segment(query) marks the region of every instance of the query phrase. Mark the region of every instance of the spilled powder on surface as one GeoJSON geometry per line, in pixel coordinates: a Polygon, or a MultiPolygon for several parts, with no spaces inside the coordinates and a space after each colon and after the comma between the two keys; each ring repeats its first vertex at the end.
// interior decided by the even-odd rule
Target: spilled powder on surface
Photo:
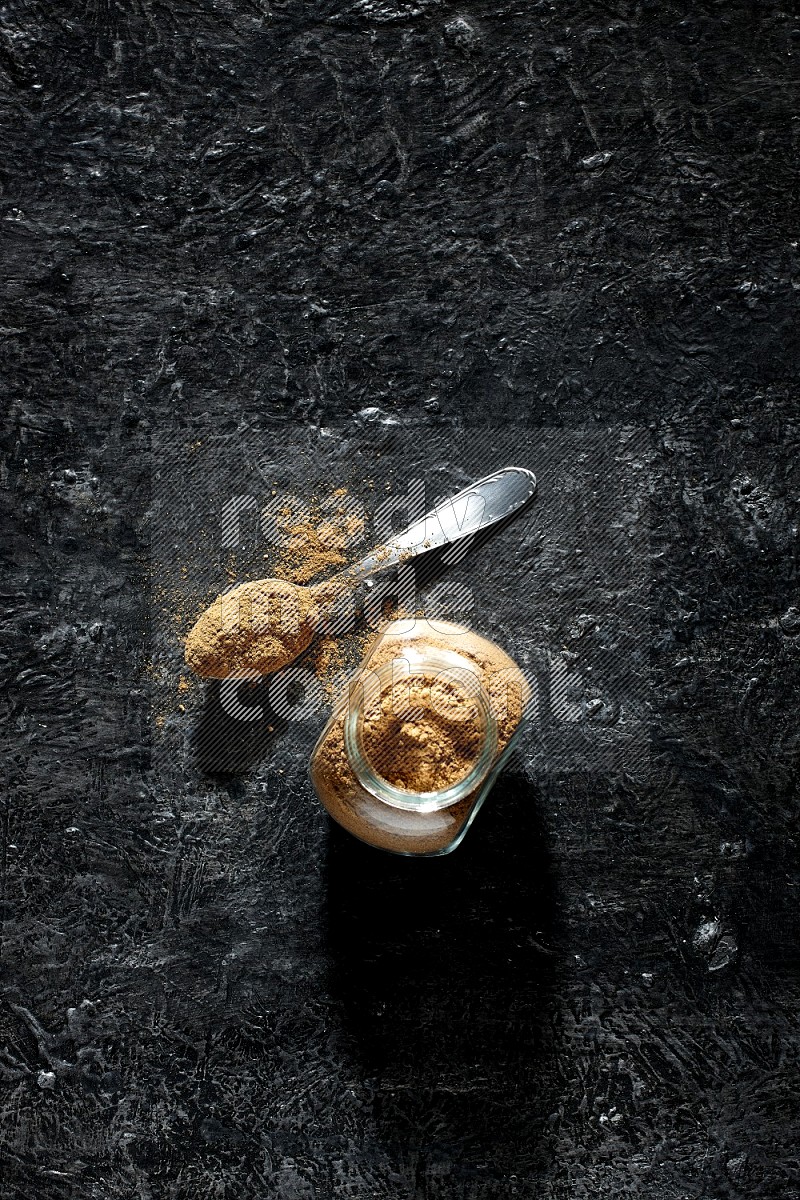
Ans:
{"type": "Polygon", "coordinates": [[[299,584],[305,584],[325,571],[332,571],[348,563],[348,551],[363,534],[365,525],[364,517],[353,511],[353,503],[346,488],[337,488],[325,502],[316,501],[301,512],[296,512],[285,502],[275,515],[276,526],[285,539],[277,560],[271,563],[271,568],[276,577],[286,579],[299,584]]]}
{"type": "Polygon", "coordinates": [[[374,631],[368,628],[361,628],[342,636],[325,635],[315,642],[304,662],[313,672],[321,685],[327,701],[332,705],[336,699],[346,679],[355,671],[375,636],[374,631]]]}

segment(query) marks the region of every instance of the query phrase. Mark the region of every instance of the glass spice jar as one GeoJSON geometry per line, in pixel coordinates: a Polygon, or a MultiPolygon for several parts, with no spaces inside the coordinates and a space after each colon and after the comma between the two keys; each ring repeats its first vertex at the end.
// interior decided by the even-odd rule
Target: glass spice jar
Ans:
{"type": "Polygon", "coordinates": [[[373,846],[403,855],[428,856],[447,854],[459,844],[480,807],[519,734],[531,696],[531,688],[521,669],[501,648],[463,626],[449,622],[416,618],[392,621],[378,635],[336,705],[312,753],[310,775],[318,797],[333,819],[361,840],[373,846]]]}

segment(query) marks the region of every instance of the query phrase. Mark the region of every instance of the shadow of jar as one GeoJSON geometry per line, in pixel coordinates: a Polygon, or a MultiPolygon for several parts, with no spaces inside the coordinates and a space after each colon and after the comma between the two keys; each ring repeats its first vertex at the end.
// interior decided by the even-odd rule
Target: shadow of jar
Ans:
{"type": "Polygon", "coordinates": [[[374,1087],[379,1138],[404,1178],[411,1174],[428,1196],[426,1176],[448,1179],[443,1194],[466,1194],[477,1171],[491,1191],[510,1175],[529,1179],[552,1160],[547,1133],[559,1086],[552,1073],[558,985],[563,969],[553,875],[532,785],[519,775],[502,774],[461,847],[441,858],[402,858],[363,845],[331,822],[326,865],[327,927],[331,998],[343,1024],[360,1075],[374,1087]]]}

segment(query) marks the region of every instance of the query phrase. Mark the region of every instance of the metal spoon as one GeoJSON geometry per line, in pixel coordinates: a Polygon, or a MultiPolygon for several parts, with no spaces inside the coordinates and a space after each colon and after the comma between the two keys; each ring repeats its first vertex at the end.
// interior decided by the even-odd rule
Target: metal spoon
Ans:
{"type": "Polygon", "coordinates": [[[530,470],[508,466],[480,480],[440,504],[396,536],[376,548],[361,561],[311,588],[276,579],[251,580],[218,597],[198,620],[186,639],[186,662],[199,676],[225,678],[234,673],[265,674],[287,665],[305,649],[323,623],[330,633],[342,630],[342,603],[375,574],[430,550],[447,546],[496,524],[526,504],[536,492],[536,478],[530,470]]]}

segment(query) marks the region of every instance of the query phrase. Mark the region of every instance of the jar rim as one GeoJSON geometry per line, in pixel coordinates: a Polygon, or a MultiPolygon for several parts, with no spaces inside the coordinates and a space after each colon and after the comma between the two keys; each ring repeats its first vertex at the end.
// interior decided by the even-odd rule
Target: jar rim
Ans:
{"type": "Polygon", "coordinates": [[[487,775],[495,758],[498,738],[496,721],[491,704],[473,661],[451,650],[408,648],[377,666],[369,666],[354,677],[349,686],[343,732],[345,750],[349,764],[362,786],[377,799],[395,808],[422,813],[438,811],[456,804],[481,784],[487,775]],[[363,716],[367,693],[363,680],[370,675],[377,677],[381,695],[387,680],[391,686],[395,681],[395,664],[401,660],[409,664],[409,675],[422,670],[436,677],[447,672],[459,671],[471,681],[466,687],[475,703],[477,714],[482,726],[483,744],[470,770],[458,780],[441,789],[418,791],[398,787],[374,770],[365,752],[363,742],[363,716]]]}

